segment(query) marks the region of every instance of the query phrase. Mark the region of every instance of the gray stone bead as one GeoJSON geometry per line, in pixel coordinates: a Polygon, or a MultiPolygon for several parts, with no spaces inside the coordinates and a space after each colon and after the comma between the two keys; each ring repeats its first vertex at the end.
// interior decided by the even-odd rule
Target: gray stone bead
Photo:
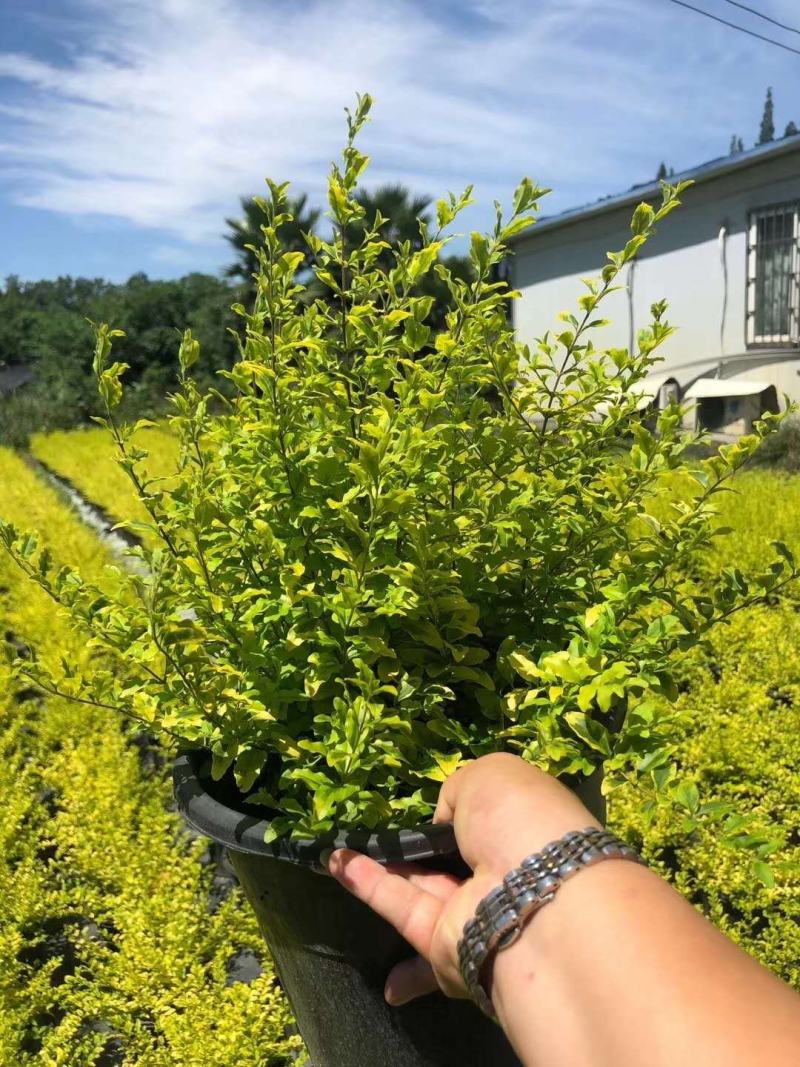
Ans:
{"type": "Polygon", "coordinates": [[[509,928],[516,927],[518,923],[518,917],[516,911],[510,907],[508,909],[497,914],[493,920],[493,930],[500,933],[505,933],[509,928]]]}
{"type": "Polygon", "coordinates": [[[500,951],[515,941],[529,917],[555,899],[556,891],[564,880],[584,867],[604,859],[621,858],[643,862],[636,852],[605,829],[588,828],[566,834],[560,841],[550,843],[539,853],[527,857],[517,869],[508,873],[504,879],[478,906],[475,917],[466,924],[458,949],[459,965],[470,995],[487,1015],[494,1015],[493,1007],[479,981],[485,963],[494,951],[500,951]]]}
{"type": "Polygon", "coordinates": [[[525,872],[537,877],[541,876],[545,870],[545,866],[538,855],[529,857],[521,863],[522,868],[525,872]]]}
{"type": "Polygon", "coordinates": [[[481,986],[477,985],[474,994],[474,999],[477,1005],[483,1013],[490,1018],[494,1018],[495,1014],[493,1006],[489,998],[481,986]]]}
{"type": "Polygon", "coordinates": [[[514,922],[503,930],[496,939],[495,944],[498,951],[506,948],[515,942],[520,935],[521,931],[516,915],[514,915],[514,922]]]}
{"type": "Polygon", "coordinates": [[[523,891],[528,882],[526,872],[517,869],[504,876],[503,884],[507,892],[512,895],[517,893],[523,891]]]}
{"type": "Polygon", "coordinates": [[[485,921],[491,922],[494,916],[508,907],[508,898],[503,885],[497,887],[493,890],[481,901],[476,910],[476,914],[485,921]]]}

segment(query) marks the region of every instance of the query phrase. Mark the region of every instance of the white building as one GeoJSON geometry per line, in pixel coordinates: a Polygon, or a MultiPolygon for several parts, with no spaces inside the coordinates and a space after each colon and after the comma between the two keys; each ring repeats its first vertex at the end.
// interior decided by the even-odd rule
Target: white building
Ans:
{"type": "MultiPolygon", "coordinates": [[[[742,432],[759,412],[780,405],[784,394],[800,402],[800,136],[795,136],[710,162],[670,180],[690,178],[696,183],[682,194],[683,206],[667,217],[627,271],[627,289],[608,296],[602,314],[612,322],[595,341],[604,347],[634,345],[637,330],[648,323],[650,304],[665,297],[669,304],[668,319],[679,331],[659,350],[664,359],[648,384],[656,403],[663,405],[671,397],[696,400],[696,421],[714,431],[742,432]]],[[[639,201],[660,202],[660,186],[655,182],[539,222],[515,240],[511,282],[523,295],[513,304],[517,338],[529,343],[554,326],[561,310],[576,310],[582,278],[599,274],[609,250],[620,250],[629,238],[631,213],[639,201]]]]}

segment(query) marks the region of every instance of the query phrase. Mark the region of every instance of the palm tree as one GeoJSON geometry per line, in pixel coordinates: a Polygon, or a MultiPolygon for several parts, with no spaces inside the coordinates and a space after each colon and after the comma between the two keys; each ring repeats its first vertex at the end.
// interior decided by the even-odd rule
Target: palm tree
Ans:
{"type": "Polygon", "coordinates": [[[373,226],[378,213],[387,220],[381,228],[383,238],[393,246],[408,240],[413,248],[421,246],[419,227],[420,220],[430,222],[429,208],[432,200],[426,196],[413,196],[408,188],[400,184],[386,184],[377,188],[372,192],[360,189],[356,194],[356,199],[365,210],[365,217],[359,225],[365,229],[373,226]]]}
{"type": "MultiPolygon", "coordinates": [[[[373,227],[379,213],[384,220],[380,232],[391,248],[381,251],[376,264],[384,270],[390,270],[394,262],[393,248],[406,241],[415,249],[421,248],[420,221],[430,223],[431,198],[423,195],[415,196],[402,184],[385,184],[372,191],[359,190],[355,197],[365,210],[364,218],[348,227],[347,240],[353,245],[359,243],[365,231],[373,227]]],[[[250,293],[255,292],[252,279],[258,268],[257,256],[248,245],[258,247],[262,240],[261,229],[263,213],[257,202],[249,198],[241,198],[242,219],[228,218],[226,238],[236,251],[238,259],[226,269],[227,276],[241,278],[250,293]]],[[[314,230],[321,216],[319,209],[308,206],[306,194],[290,199],[286,209],[294,218],[279,228],[279,234],[286,251],[303,251],[305,258],[299,273],[307,270],[312,265],[312,257],[303,235],[314,230]]],[[[417,295],[433,295],[435,303],[430,318],[430,325],[436,330],[443,329],[445,314],[453,304],[445,283],[431,270],[416,288],[417,295]]],[[[442,259],[456,277],[469,281],[473,275],[467,257],[449,256],[442,259]]],[[[332,297],[323,284],[312,279],[304,296],[306,300],[332,297]]]]}
{"type": "MultiPolygon", "coordinates": [[[[226,270],[226,276],[242,278],[248,285],[258,268],[257,257],[249,246],[258,247],[262,242],[261,227],[264,221],[263,210],[253,198],[241,197],[243,215],[240,219],[229,218],[225,220],[229,230],[225,237],[235,250],[238,258],[226,270]]],[[[302,194],[289,200],[285,209],[293,218],[279,227],[278,233],[286,251],[301,251],[306,256],[301,271],[311,265],[311,254],[303,235],[314,230],[320,217],[320,210],[307,206],[307,196],[302,194]]]]}
{"type": "MultiPolygon", "coordinates": [[[[393,248],[407,240],[413,250],[420,248],[422,243],[419,227],[420,221],[430,224],[431,220],[430,212],[431,198],[424,195],[416,196],[406,187],[400,184],[387,184],[378,187],[372,192],[361,190],[356,193],[356,199],[365,209],[364,219],[351,230],[350,240],[357,241],[364,229],[372,228],[379,213],[386,221],[381,227],[381,235],[393,248]]],[[[452,300],[446,284],[431,270],[415,288],[417,295],[425,295],[434,297],[434,306],[428,320],[431,327],[436,331],[444,329],[446,312],[452,307],[452,300]]],[[[472,269],[467,257],[452,255],[441,259],[455,277],[467,281],[472,279],[472,269]]],[[[394,258],[392,249],[386,249],[378,256],[377,264],[387,271],[393,266],[394,258]]]]}

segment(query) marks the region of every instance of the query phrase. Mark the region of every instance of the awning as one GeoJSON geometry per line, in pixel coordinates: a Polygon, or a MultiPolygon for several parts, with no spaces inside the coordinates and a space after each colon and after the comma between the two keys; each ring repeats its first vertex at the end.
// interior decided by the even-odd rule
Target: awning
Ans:
{"type": "Polygon", "coordinates": [[[686,399],[720,398],[757,395],[772,387],[769,382],[754,380],[749,380],[737,377],[725,379],[715,378],[700,378],[689,387],[684,395],[686,399]]]}
{"type": "Polygon", "coordinates": [[[631,386],[629,391],[633,396],[639,396],[638,409],[641,410],[647,407],[656,399],[663,384],[669,380],[674,380],[674,375],[667,373],[661,374],[653,374],[631,386]]]}

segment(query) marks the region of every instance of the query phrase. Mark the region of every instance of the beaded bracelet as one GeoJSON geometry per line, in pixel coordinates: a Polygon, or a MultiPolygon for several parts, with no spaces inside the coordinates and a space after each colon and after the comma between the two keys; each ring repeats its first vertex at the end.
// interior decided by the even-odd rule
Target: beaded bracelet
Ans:
{"type": "Polygon", "coordinates": [[[622,859],[643,863],[639,854],[609,831],[590,827],[582,831],[572,831],[523,860],[520,866],[507,874],[502,882],[479,903],[474,917],[466,922],[458,947],[459,968],[466,987],[471,997],[486,1015],[493,1017],[495,1013],[490,999],[481,981],[482,972],[493,954],[508,947],[518,939],[526,922],[542,907],[551,901],[563,881],[584,868],[606,859],[622,859]]]}

